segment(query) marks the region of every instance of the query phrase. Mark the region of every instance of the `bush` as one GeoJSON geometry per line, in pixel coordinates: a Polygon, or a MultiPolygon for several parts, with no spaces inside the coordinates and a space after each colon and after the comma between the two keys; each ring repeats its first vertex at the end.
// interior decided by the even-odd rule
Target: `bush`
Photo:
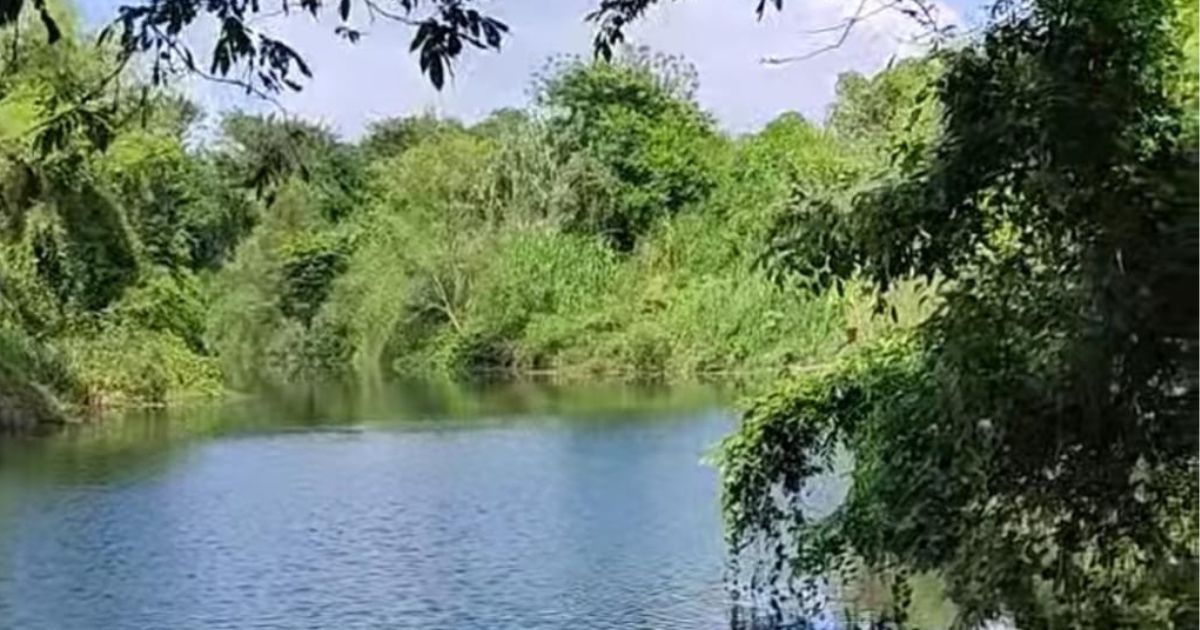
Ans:
{"type": "Polygon", "coordinates": [[[132,328],[121,325],[105,325],[97,333],[67,338],[62,343],[66,357],[84,392],[84,402],[92,406],[104,406],[133,403],[164,404],[176,399],[193,396],[211,396],[222,392],[222,375],[218,365],[213,359],[196,354],[184,340],[170,333],[132,328]]]}
{"type": "Polygon", "coordinates": [[[612,174],[615,204],[598,208],[599,213],[570,217],[573,229],[603,236],[619,251],[631,251],[638,240],[659,218],[670,216],[706,200],[716,184],[713,155],[722,149],[722,139],[715,133],[713,121],[690,98],[695,88],[695,71],[679,60],[642,51],[627,52],[616,62],[587,62],[567,58],[549,69],[539,88],[538,103],[546,110],[552,135],[565,153],[580,152],[594,159],[612,174]]]}
{"type": "Polygon", "coordinates": [[[202,353],[205,349],[204,343],[205,315],[206,310],[205,297],[197,279],[187,271],[173,273],[160,269],[136,286],[129,289],[113,307],[112,312],[116,319],[131,329],[142,329],[172,334],[185,342],[192,351],[202,353]]]}

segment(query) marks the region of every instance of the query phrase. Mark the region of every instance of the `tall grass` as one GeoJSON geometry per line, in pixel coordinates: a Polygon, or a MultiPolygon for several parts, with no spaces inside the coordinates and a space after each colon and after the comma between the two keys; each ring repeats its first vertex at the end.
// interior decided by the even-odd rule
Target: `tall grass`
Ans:
{"type": "Polygon", "coordinates": [[[827,144],[820,154],[775,163],[785,144],[776,137],[786,132],[814,143],[828,140],[799,122],[766,138],[773,144],[729,143],[723,165],[724,193],[675,215],[662,217],[629,254],[614,250],[601,234],[578,233],[571,218],[589,204],[609,203],[602,189],[590,192],[577,184],[587,164],[555,161],[550,139],[536,120],[482,140],[462,130],[445,131],[370,169],[371,202],[354,220],[355,250],[321,315],[329,322],[326,331],[343,331],[351,371],[372,382],[389,374],[462,376],[485,372],[518,375],[551,373],[563,378],[601,377],[644,380],[675,380],[777,371],[827,360],[872,328],[889,327],[852,296],[813,294],[775,284],[757,265],[772,218],[785,207],[791,187],[776,180],[800,176],[813,185],[837,184],[848,172],[827,144]],[[764,177],[774,163],[778,171],[763,192],[744,176],[764,177]],[[753,200],[765,207],[741,212],[735,205],[753,200]]]}
{"type": "MultiPolygon", "coordinates": [[[[359,144],[337,143],[327,131],[241,119],[265,145],[256,149],[246,143],[226,157],[234,165],[279,152],[280,137],[309,132],[316,167],[277,173],[257,206],[259,223],[214,273],[195,282],[141,277],[116,304],[112,337],[165,365],[196,371],[194,382],[168,367],[141,375],[136,360],[107,376],[96,367],[114,359],[109,343],[93,335],[68,346],[87,381],[124,396],[160,399],[179,389],[207,390],[214,365],[224,383],[238,389],[350,375],[367,384],[402,374],[458,378],[483,374],[673,381],[702,378],[749,378],[822,364],[859,341],[896,327],[855,293],[814,293],[774,282],[761,263],[780,218],[796,211],[795,197],[854,190],[876,165],[865,163],[861,147],[795,115],[783,116],[758,133],[738,138],[724,137],[685,95],[659,92],[643,68],[624,76],[619,68],[606,68],[559,95],[561,102],[552,109],[505,113],[471,128],[427,117],[381,123],[359,144]],[[610,94],[613,83],[632,89],[638,109],[610,94]],[[682,127],[664,120],[678,110],[691,118],[682,127]],[[192,349],[186,357],[167,333],[192,349]],[[202,326],[191,315],[207,308],[202,326]]],[[[589,73],[587,64],[572,64],[567,71],[589,73]]]]}

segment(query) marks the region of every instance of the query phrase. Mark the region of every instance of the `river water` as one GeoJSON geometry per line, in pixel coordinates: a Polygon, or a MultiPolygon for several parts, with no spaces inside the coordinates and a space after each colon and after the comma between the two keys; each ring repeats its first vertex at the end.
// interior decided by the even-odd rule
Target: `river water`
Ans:
{"type": "Polygon", "coordinates": [[[121,629],[366,628],[720,628],[728,625],[716,472],[702,461],[707,450],[734,425],[725,396],[710,389],[553,388],[518,386],[479,388],[397,386],[369,394],[313,391],[155,413],[133,413],[50,437],[8,440],[0,444],[0,627],[26,630],[121,629]]]}

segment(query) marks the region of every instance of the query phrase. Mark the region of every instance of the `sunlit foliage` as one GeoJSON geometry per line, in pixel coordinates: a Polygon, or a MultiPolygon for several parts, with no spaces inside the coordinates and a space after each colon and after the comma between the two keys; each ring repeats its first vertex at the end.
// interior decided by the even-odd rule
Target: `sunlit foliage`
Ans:
{"type": "MultiPolygon", "coordinates": [[[[334,378],[525,376],[737,380],[762,393],[718,454],[741,606],[756,620],[784,621],[790,604],[819,604],[830,588],[868,574],[893,584],[894,604],[881,622],[903,625],[911,575],[940,582],[966,628],[1001,619],[1025,628],[1193,625],[1196,615],[1196,8],[1163,0],[1000,2],[982,34],[923,58],[897,62],[874,76],[843,75],[826,121],[785,113],[757,133],[730,138],[693,99],[699,77],[683,60],[619,47],[622,27],[654,2],[616,0],[599,8],[601,60],[559,59],[536,78],[531,108],[501,111],[472,125],[428,115],[376,121],[357,142],[288,117],[226,114],[214,139],[186,142],[198,110],[155,84],[163,64],[188,62],[176,47],[140,77],[126,53],[178,40],[197,15],[174,15],[180,1],[128,9],[107,43],[85,44],[68,13],[52,2],[7,2],[0,10],[0,174],[0,426],[61,419],[61,404],[165,403],[181,396],[334,378]],[[831,515],[803,511],[805,483],[815,475],[845,471],[850,494],[831,515]],[[149,24],[167,31],[132,41],[149,24]]],[[[262,68],[251,87],[285,89],[306,67],[298,53],[248,30],[251,5],[216,1],[203,10],[239,9],[218,35],[215,73],[262,68]]],[[[416,34],[423,71],[440,84],[469,36],[495,48],[504,29],[461,3],[435,2],[416,34]]],[[[356,2],[337,5],[342,21],[356,2]]]]}

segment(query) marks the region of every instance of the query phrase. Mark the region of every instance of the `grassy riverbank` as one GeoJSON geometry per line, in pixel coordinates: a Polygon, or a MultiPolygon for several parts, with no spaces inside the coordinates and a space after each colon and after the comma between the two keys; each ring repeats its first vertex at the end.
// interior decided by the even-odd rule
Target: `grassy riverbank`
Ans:
{"type": "Polygon", "coordinates": [[[932,107],[916,98],[937,72],[935,62],[906,62],[873,79],[847,74],[826,122],[786,113],[758,133],[732,138],[692,99],[698,78],[685,62],[634,49],[613,64],[556,59],[533,81],[535,98],[526,110],[504,110],[472,125],[426,116],[381,120],[355,142],[303,120],[235,114],[222,117],[214,133],[196,132],[201,111],[172,94],[148,88],[143,99],[113,97],[100,138],[86,110],[58,130],[37,116],[39,98],[71,101],[114,67],[88,40],[70,29],[59,45],[4,32],[3,48],[19,53],[0,63],[0,170],[6,214],[0,260],[0,362],[9,372],[3,392],[39,417],[56,408],[149,404],[271,385],[335,378],[552,374],[563,379],[677,380],[766,374],[825,361],[893,324],[872,314],[873,303],[853,292],[809,291],[768,276],[763,255],[788,209],[814,195],[847,194],[888,167],[888,146],[932,133],[932,107]]]}

